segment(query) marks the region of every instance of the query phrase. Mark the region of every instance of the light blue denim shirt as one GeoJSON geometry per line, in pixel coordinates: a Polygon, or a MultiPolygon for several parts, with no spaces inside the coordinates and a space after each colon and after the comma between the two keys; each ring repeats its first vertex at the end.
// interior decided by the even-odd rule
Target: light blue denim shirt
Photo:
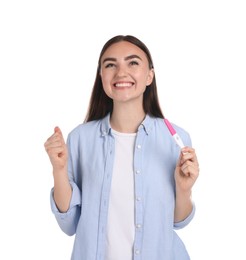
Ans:
{"type": "MultiPolygon", "coordinates": [[[[135,222],[136,226],[133,250],[133,260],[189,260],[189,256],[183,243],[174,230],[185,227],[192,219],[195,211],[194,205],[190,215],[182,222],[174,223],[175,192],[174,171],[180,150],[171,136],[163,120],[159,118],[154,118],[147,115],[145,119],[139,127],[137,132],[134,153],[135,213],[135,222]]],[[[51,192],[51,207],[61,229],[70,236],[76,234],[71,260],[105,260],[106,231],[107,221],[108,207],[114,158],[114,138],[112,134],[108,116],[100,120],[92,121],[78,126],[69,133],[67,141],[69,153],[69,163],[68,170],[69,178],[73,191],[69,209],[66,213],[60,213],[55,204],[53,197],[53,188],[51,192]]],[[[173,125],[186,146],[191,146],[191,141],[188,133],[178,126],[173,125]]]]}

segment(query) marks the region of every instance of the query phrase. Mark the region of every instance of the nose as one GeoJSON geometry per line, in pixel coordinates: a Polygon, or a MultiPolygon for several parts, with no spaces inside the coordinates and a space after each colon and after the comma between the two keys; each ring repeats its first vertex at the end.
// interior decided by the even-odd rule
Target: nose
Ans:
{"type": "Polygon", "coordinates": [[[118,67],[116,72],[116,76],[119,77],[125,77],[127,74],[127,68],[125,66],[121,65],[119,66],[118,67]]]}

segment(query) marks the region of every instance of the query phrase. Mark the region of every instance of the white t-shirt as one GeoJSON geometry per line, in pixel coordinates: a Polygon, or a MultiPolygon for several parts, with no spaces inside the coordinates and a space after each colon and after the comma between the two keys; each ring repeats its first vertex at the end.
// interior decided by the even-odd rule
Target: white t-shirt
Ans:
{"type": "Polygon", "coordinates": [[[136,134],[134,133],[121,133],[111,130],[115,138],[115,155],[111,188],[109,204],[107,232],[106,251],[106,260],[132,260],[133,254],[133,246],[135,233],[134,212],[134,183],[133,162],[133,158],[136,134]]]}

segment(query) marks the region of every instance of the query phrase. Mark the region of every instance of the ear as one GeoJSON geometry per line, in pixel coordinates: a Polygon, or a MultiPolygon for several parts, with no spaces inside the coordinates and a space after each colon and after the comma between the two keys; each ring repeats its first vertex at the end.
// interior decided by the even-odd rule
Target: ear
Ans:
{"type": "Polygon", "coordinates": [[[150,69],[149,72],[147,79],[146,85],[148,86],[152,83],[154,76],[154,69],[150,69]]]}

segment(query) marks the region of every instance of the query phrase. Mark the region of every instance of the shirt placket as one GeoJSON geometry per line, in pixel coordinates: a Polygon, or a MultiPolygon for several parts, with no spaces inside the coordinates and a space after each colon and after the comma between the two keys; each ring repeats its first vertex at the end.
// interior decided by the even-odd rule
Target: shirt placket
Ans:
{"type": "Polygon", "coordinates": [[[100,209],[99,223],[98,244],[97,257],[96,259],[100,260],[104,260],[105,250],[106,229],[107,223],[108,206],[110,189],[112,177],[113,162],[114,156],[114,140],[110,134],[106,134],[104,135],[107,153],[105,168],[103,183],[102,188],[101,204],[100,209]]]}
{"type": "Polygon", "coordinates": [[[141,260],[142,248],[143,230],[144,226],[143,219],[143,170],[142,163],[143,143],[145,134],[144,133],[143,129],[141,129],[138,134],[136,138],[135,148],[134,153],[134,166],[133,164],[134,169],[135,189],[135,235],[134,248],[133,255],[134,255],[133,259],[136,260],[141,260]]]}

